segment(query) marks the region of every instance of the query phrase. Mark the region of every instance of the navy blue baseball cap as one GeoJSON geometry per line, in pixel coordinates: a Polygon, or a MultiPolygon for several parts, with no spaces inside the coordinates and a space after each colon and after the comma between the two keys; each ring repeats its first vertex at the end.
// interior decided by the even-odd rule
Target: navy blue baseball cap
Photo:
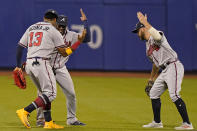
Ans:
{"type": "Polygon", "coordinates": [[[134,30],[131,31],[134,33],[138,33],[139,29],[145,27],[142,23],[138,22],[136,25],[134,30]]]}
{"type": "Polygon", "coordinates": [[[63,15],[59,15],[57,21],[57,23],[58,25],[67,26],[68,22],[68,17],[63,15]]]}
{"type": "Polygon", "coordinates": [[[48,19],[52,19],[56,18],[57,19],[58,18],[58,14],[57,11],[56,11],[53,9],[49,9],[45,12],[44,17],[48,19]]]}

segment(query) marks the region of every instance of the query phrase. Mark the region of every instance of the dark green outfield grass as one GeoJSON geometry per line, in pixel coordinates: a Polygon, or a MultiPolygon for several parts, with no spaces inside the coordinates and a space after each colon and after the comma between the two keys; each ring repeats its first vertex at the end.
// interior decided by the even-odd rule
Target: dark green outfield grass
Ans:
{"type": "MultiPolygon", "coordinates": [[[[77,115],[80,120],[88,125],[81,127],[66,126],[66,110],[65,97],[60,88],[58,86],[58,93],[57,98],[52,104],[52,115],[57,124],[65,125],[66,128],[62,130],[73,131],[124,131],[131,130],[136,131],[145,130],[149,130],[159,131],[156,129],[143,129],[141,126],[144,124],[152,121],[152,113],[151,106],[149,98],[145,95],[144,90],[144,86],[146,83],[146,79],[142,78],[129,78],[107,77],[73,77],[73,79],[77,96],[77,115]]],[[[23,127],[23,126],[17,117],[15,111],[29,104],[33,100],[35,99],[36,93],[36,89],[28,77],[27,78],[27,90],[22,90],[18,88],[13,84],[13,79],[9,76],[0,76],[1,89],[0,102],[0,131],[17,131],[30,130],[23,127]]],[[[182,93],[182,97],[185,101],[187,106],[191,122],[193,123],[193,126],[197,128],[197,80],[185,78],[183,82],[182,93]]],[[[181,119],[174,105],[169,98],[168,91],[166,91],[161,98],[162,100],[162,121],[164,125],[164,128],[159,130],[172,130],[181,123],[181,119]]],[[[36,110],[31,115],[29,119],[32,127],[31,131],[40,131],[45,129],[35,127],[36,115],[36,110]]]]}

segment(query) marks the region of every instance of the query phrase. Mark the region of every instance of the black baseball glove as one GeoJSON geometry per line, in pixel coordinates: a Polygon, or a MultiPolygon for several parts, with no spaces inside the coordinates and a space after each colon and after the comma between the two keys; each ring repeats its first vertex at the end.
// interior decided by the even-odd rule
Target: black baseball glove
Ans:
{"type": "Polygon", "coordinates": [[[148,83],[145,88],[145,92],[149,97],[150,95],[150,91],[154,83],[154,81],[150,80],[149,79],[148,83]]]}

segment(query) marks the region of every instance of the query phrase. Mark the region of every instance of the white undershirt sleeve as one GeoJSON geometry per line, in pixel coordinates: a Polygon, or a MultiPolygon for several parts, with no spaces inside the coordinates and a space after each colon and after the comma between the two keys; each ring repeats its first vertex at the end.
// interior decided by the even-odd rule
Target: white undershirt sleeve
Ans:
{"type": "Polygon", "coordinates": [[[150,33],[154,40],[159,41],[163,38],[162,37],[158,30],[154,29],[156,28],[151,27],[148,31],[150,33]]]}

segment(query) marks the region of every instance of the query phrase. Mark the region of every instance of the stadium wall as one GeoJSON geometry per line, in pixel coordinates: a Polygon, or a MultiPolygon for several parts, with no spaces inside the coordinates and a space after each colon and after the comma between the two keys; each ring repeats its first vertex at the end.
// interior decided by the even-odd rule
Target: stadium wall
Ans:
{"type": "MultiPolygon", "coordinates": [[[[144,42],[140,41],[137,36],[131,33],[131,31],[137,22],[136,12],[141,11],[147,13],[149,22],[156,28],[163,31],[172,47],[178,54],[179,58],[185,66],[185,70],[190,71],[197,70],[197,0],[115,0],[2,0],[0,6],[0,11],[1,15],[0,24],[1,48],[0,55],[1,62],[0,63],[0,67],[15,67],[16,47],[18,42],[28,26],[42,20],[45,10],[52,8],[57,10],[59,14],[64,14],[68,16],[69,20],[69,29],[79,32],[81,31],[80,13],[78,9],[82,8],[87,15],[92,35],[92,40],[90,43],[81,45],[77,51],[71,56],[67,66],[69,69],[84,70],[113,70],[130,71],[151,70],[151,64],[147,59],[145,53],[145,47],[144,42]]],[[[25,55],[23,59],[25,60],[25,55]]]]}

